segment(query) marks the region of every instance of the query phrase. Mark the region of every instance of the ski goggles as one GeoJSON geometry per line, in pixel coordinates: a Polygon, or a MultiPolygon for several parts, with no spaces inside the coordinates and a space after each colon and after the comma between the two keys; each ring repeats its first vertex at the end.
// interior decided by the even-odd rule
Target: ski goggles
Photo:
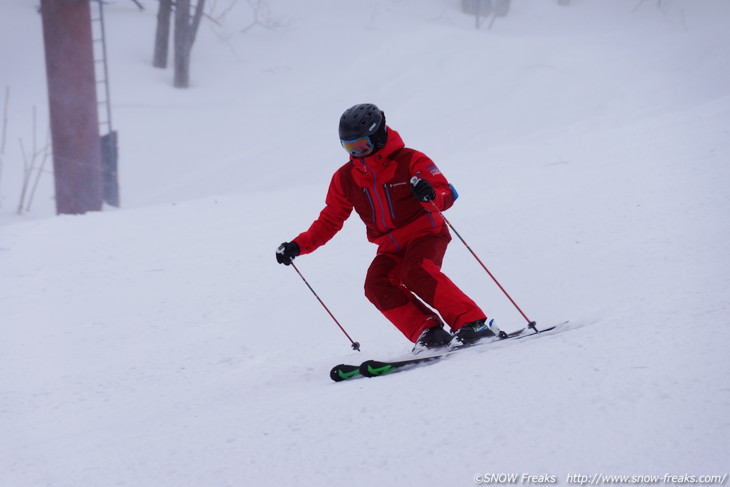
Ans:
{"type": "Polygon", "coordinates": [[[368,152],[373,148],[372,142],[369,136],[364,137],[352,140],[341,140],[342,147],[351,155],[358,156],[368,152]]]}

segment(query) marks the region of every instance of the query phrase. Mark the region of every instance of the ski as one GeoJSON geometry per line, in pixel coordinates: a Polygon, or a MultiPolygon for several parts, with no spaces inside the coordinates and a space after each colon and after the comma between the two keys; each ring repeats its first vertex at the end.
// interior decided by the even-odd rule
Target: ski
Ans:
{"type": "MultiPolygon", "coordinates": [[[[487,345],[493,343],[533,335],[537,333],[532,329],[526,327],[519,330],[501,335],[482,339],[472,343],[464,345],[457,345],[440,352],[426,356],[412,358],[398,361],[388,362],[373,360],[368,360],[362,363],[359,368],[360,375],[367,377],[375,377],[410,368],[414,366],[440,360],[458,351],[468,348],[487,345]]],[[[543,331],[546,331],[554,328],[552,327],[543,331]]]]}
{"type": "Polygon", "coordinates": [[[364,377],[376,377],[416,367],[428,363],[439,361],[463,349],[487,345],[508,340],[525,338],[549,332],[560,326],[568,323],[567,321],[539,330],[526,327],[516,331],[500,336],[479,340],[473,343],[465,345],[458,345],[437,353],[424,356],[394,361],[367,360],[359,365],[341,364],[331,368],[330,377],[333,381],[338,382],[364,377]]]}
{"type": "Polygon", "coordinates": [[[359,370],[359,365],[340,364],[332,368],[330,372],[330,377],[333,381],[338,382],[353,379],[361,376],[359,370]]]}

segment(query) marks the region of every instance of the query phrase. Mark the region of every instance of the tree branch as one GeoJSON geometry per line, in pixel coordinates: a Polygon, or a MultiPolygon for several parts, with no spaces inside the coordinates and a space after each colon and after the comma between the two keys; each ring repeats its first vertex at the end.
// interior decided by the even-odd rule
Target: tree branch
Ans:
{"type": "Polygon", "coordinates": [[[205,4],[205,0],[198,0],[193,18],[192,20],[191,27],[190,45],[192,45],[195,41],[198,29],[203,15],[203,11],[205,4]]]}

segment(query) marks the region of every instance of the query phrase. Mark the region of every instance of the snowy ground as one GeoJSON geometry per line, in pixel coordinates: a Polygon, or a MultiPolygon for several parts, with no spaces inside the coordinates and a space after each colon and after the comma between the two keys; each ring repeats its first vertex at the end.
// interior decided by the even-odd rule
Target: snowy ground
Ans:
{"type": "MultiPolygon", "coordinates": [[[[363,0],[355,5],[334,0],[268,0],[254,28],[241,32],[252,20],[250,3],[238,1],[219,26],[204,24],[194,51],[192,89],[173,90],[170,73],[150,67],[156,4],[148,0],[142,13],[129,1],[116,0],[107,7],[115,127],[120,131],[122,209],[81,216],[53,216],[52,179],[43,176],[30,214],[15,216],[20,186],[19,138],[30,139],[32,105],[38,106],[39,128],[47,121],[40,17],[28,1],[6,0],[0,6],[5,26],[0,32],[0,88],[12,87],[0,190],[0,487],[320,485],[387,486],[474,485],[476,473],[547,474],[565,486],[570,474],[725,475],[730,471],[730,401],[727,315],[730,307],[730,167],[730,4],[720,0],[650,2],[577,0],[567,9],[547,0],[514,0],[510,16],[478,31],[454,0],[363,0]],[[459,354],[436,365],[383,378],[335,384],[327,376],[333,364],[402,355],[410,346],[364,299],[361,282],[374,251],[354,217],[329,245],[296,263],[363,350],[356,354],[293,270],[275,264],[274,247],[307,228],[320,209],[331,174],[345,159],[336,139],[336,122],[344,108],[364,101],[378,103],[408,144],[431,155],[462,196],[447,216],[532,318],[545,325],[568,318],[572,325],[563,333],[459,354]]],[[[517,329],[523,322],[458,240],[453,240],[444,269],[506,329],[517,329]]]]}

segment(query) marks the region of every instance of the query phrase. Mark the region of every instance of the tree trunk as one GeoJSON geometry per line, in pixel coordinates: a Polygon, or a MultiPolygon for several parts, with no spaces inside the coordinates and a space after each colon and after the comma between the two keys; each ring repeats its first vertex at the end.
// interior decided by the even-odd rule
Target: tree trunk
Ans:
{"type": "Polygon", "coordinates": [[[78,214],[102,209],[102,170],[91,24],[90,5],[88,1],[62,0],[41,0],[41,9],[44,39],[51,132],[53,152],[56,206],[58,214],[78,214]]]}
{"type": "Polygon", "coordinates": [[[175,46],[175,61],[174,86],[180,88],[189,88],[191,52],[203,12],[205,0],[198,0],[194,14],[191,19],[190,10],[190,0],[177,0],[175,12],[175,32],[174,36],[175,46]]]}
{"type": "Polygon", "coordinates": [[[508,15],[510,8],[510,0],[497,0],[495,8],[495,15],[499,17],[505,17],[508,15]]]}
{"type": "Polygon", "coordinates": [[[171,14],[172,8],[172,0],[159,0],[159,7],[157,17],[157,24],[155,42],[153,61],[153,67],[166,68],[168,59],[171,14]]]}

